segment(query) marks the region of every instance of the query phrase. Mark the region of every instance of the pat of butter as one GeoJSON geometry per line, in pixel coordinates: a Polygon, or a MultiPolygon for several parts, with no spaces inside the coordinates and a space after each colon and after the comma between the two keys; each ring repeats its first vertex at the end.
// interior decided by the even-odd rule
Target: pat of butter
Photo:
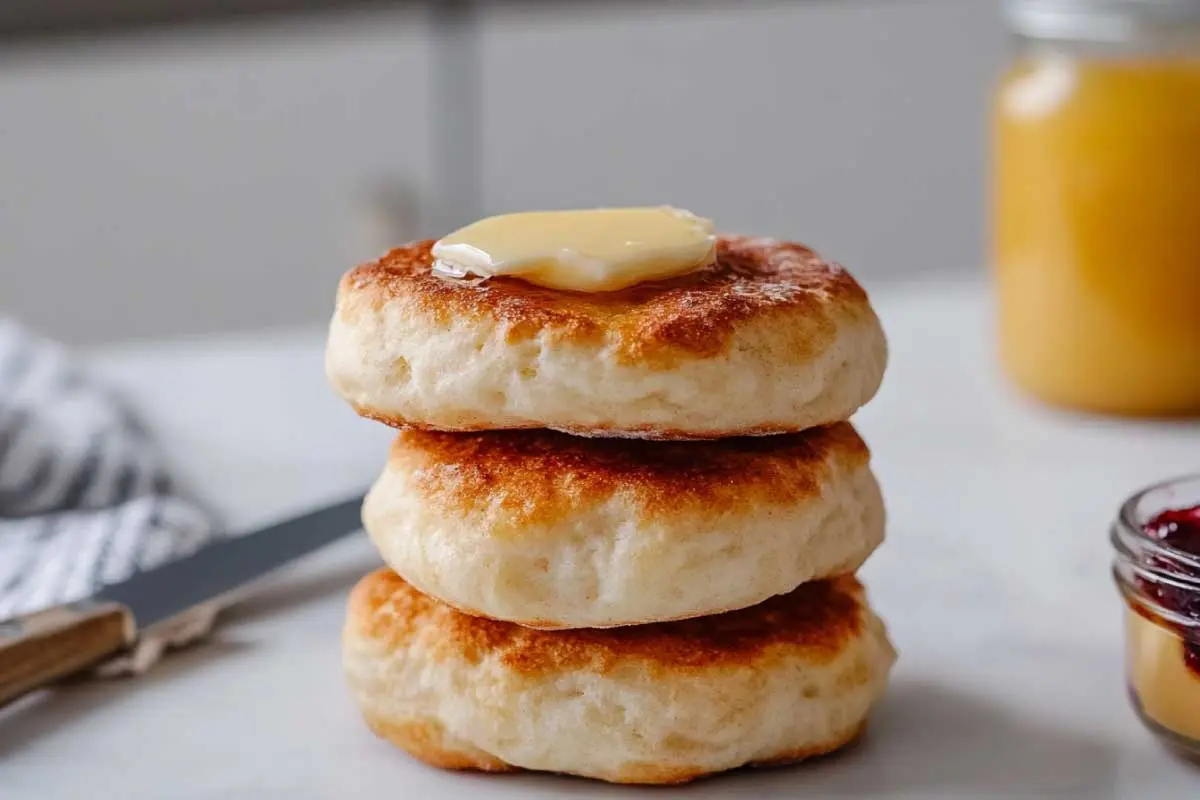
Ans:
{"type": "Polygon", "coordinates": [[[450,278],[513,276],[544,287],[585,292],[616,291],[638,283],[681,275],[713,263],[716,239],[711,221],[672,207],[645,207],[516,213],[488,218],[467,226],[438,241],[433,247],[435,273],[450,278]]]}

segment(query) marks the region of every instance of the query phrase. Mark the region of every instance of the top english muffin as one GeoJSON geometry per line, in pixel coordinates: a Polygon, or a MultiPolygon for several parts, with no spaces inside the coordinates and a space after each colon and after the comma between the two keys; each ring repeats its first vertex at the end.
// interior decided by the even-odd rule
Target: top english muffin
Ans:
{"type": "Polygon", "coordinates": [[[848,272],[798,243],[725,235],[716,239],[714,261],[695,272],[606,292],[580,292],[549,289],[513,277],[495,276],[483,281],[448,280],[433,273],[432,240],[409,244],[348,272],[341,281],[326,354],[326,370],[335,389],[363,415],[396,426],[451,431],[548,428],[579,435],[657,439],[701,439],[794,432],[846,419],[876,394],[886,365],[887,347],[881,327],[864,291],[848,272]]]}

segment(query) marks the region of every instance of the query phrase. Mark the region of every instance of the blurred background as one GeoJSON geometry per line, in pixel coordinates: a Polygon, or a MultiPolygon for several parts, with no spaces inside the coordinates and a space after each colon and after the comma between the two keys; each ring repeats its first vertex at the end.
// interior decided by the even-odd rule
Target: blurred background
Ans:
{"type": "Polygon", "coordinates": [[[991,92],[1010,52],[997,3],[990,0],[842,0],[838,2],[588,2],[368,3],[271,0],[147,2],[143,0],[14,0],[0,10],[0,310],[66,342],[85,343],[322,323],[331,311],[335,281],[346,268],[410,238],[435,237],[484,213],[535,208],[671,203],[714,218],[721,229],[798,238],[850,266],[869,287],[936,273],[976,273],[984,262],[987,121],[991,92]]]}

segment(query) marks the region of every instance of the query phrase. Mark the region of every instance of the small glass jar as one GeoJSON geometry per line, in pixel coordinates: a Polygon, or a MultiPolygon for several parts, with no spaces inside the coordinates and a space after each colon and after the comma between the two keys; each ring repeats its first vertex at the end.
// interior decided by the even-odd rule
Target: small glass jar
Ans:
{"type": "Polygon", "coordinates": [[[1132,703],[1142,722],[1167,745],[1191,758],[1200,760],[1200,474],[1155,485],[1131,497],[1121,508],[1110,537],[1116,552],[1113,575],[1126,605],[1127,682],[1132,703]]]}
{"type": "Polygon", "coordinates": [[[1019,55],[998,88],[994,108],[992,231],[1001,361],[1019,388],[1049,403],[1105,413],[1147,416],[1200,416],[1200,115],[1200,3],[1195,0],[1007,0],[1006,13],[1019,45],[1019,55]]]}

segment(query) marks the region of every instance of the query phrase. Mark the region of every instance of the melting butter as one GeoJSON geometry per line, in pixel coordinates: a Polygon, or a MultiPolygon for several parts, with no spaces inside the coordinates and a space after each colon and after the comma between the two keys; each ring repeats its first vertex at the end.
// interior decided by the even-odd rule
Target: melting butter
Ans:
{"type": "Polygon", "coordinates": [[[552,289],[592,292],[614,291],[646,281],[657,280],[685,274],[713,263],[716,239],[712,221],[672,207],[643,207],[515,213],[487,218],[460,229],[438,241],[433,248],[434,272],[452,278],[511,276],[552,289]]]}

